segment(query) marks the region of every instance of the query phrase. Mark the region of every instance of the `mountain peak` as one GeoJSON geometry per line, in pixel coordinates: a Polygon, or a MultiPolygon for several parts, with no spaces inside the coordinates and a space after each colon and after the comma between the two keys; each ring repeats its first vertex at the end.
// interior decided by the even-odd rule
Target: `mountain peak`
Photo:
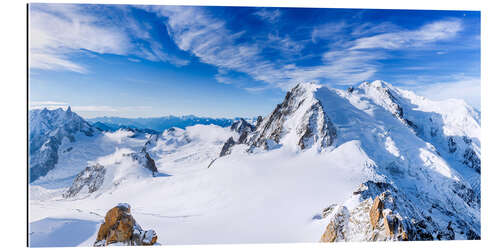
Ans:
{"type": "Polygon", "coordinates": [[[321,87],[323,87],[319,84],[314,82],[299,82],[291,91],[301,90],[304,91],[311,91],[311,92],[321,87]]]}
{"type": "Polygon", "coordinates": [[[371,82],[367,81],[362,82],[359,86],[359,88],[366,89],[364,88],[369,88],[373,87],[378,88],[393,88],[393,86],[389,83],[386,82],[382,80],[375,80],[371,82]]]}
{"type": "Polygon", "coordinates": [[[71,107],[68,105],[66,112],[68,113],[72,113],[71,107]]]}

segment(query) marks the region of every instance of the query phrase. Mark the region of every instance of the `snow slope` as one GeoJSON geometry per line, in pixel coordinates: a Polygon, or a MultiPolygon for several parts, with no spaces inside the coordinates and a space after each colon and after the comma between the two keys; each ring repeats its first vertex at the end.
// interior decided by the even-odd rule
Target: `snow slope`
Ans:
{"type": "MultiPolygon", "coordinates": [[[[361,84],[346,91],[333,89],[316,84],[301,84],[292,89],[276,109],[250,129],[237,129],[243,122],[236,123],[234,128],[205,125],[169,129],[160,134],[131,134],[122,130],[112,133],[102,133],[89,142],[79,138],[72,145],[75,149],[62,156],[59,164],[45,176],[30,184],[30,238],[32,246],[56,243],[57,239],[64,236],[62,222],[90,231],[92,223],[99,223],[106,211],[118,203],[125,202],[131,205],[134,218],[144,227],[155,229],[160,244],[250,243],[292,242],[317,242],[330,222],[338,217],[338,211],[347,211],[351,222],[345,223],[344,240],[360,241],[370,239],[366,209],[384,191],[390,191],[393,198],[392,212],[416,231],[413,239],[475,239],[480,237],[480,170],[480,161],[467,161],[466,152],[473,152],[480,160],[480,129],[479,114],[464,103],[454,100],[435,103],[381,81],[361,84]],[[103,165],[105,174],[102,186],[92,193],[82,192],[71,198],[63,198],[62,194],[68,189],[74,177],[89,164],[103,165]],[[140,150],[146,152],[155,160],[159,174],[154,177],[129,155],[140,150]],[[224,156],[220,157],[221,149],[231,136],[235,142],[224,156]],[[40,225],[55,225],[45,231],[40,225]],[[101,148],[94,152],[89,148],[101,148]],[[448,142],[453,137],[454,144],[448,142]]],[[[67,245],[92,245],[96,230],[70,242],[60,242],[67,245]]]]}

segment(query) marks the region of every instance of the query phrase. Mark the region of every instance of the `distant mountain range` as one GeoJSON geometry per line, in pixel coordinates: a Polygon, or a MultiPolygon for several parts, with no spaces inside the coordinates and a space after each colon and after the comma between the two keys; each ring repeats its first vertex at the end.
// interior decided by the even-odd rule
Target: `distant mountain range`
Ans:
{"type": "Polygon", "coordinates": [[[184,128],[198,124],[207,125],[217,125],[223,127],[229,127],[237,118],[232,119],[230,118],[220,118],[200,117],[192,115],[185,116],[169,116],[150,118],[133,118],[111,117],[101,117],[86,119],[95,126],[107,131],[114,131],[123,128],[150,129],[162,132],[161,131],[174,127],[180,128],[184,129],[184,128]]]}

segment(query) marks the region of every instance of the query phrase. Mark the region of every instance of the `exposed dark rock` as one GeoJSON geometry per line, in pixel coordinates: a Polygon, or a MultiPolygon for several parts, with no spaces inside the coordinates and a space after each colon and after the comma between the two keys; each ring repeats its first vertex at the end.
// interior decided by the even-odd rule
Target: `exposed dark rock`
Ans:
{"type": "Polygon", "coordinates": [[[457,146],[455,141],[454,141],[453,137],[449,137],[448,140],[448,144],[449,152],[451,153],[453,153],[457,150],[457,146]]]}
{"type": "Polygon", "coordinates": [[[98,164],[87,167],[77,175],[69,189],[63,194],[63,198],[68,198],[73,197],[82,192],[90,194],[98,190],[102,185],[104,181],[106,170],[103,165],[98,164]],[[88,189],[83,190],[85,186],[88,189]]]}
{"type": "Polygon", "coordinates": [[[463,159],[463,164],[475,170],[476,172],[481,173],[481,161],[480,159],[475,152],[471,148],[467,148],[464,152],[463,156],[464,160],[463,159]]]}
{"type": "Polygon", "coordinates": [[[231,148],[236,144],[232,137],[230,137],[224,144],[221,151],[219,155],[219,157],[222,157],[227,155],[231,153],[231,148]]]}
{"type": "Polygon", "coordinates": [[[242,144],[245,143],[246,140],[249,134],[249,132],[247,131],[243,131],[238,139],[238,144],[242,144]]]}
{"type": "Polygon", "coordinates": [[[256,128],[260,126],[263,120],[262,116],[258,116],[255,127],[256,127],[256,128]]]}
{"type": "Polygon", "coordinates": [[[140,165],[146,168],[151,171],[153,176],[155,176],[158,174],[158,170],[155,163],[154,158],[153,160],[147,151],[146,152],[146,147],[143,147],[139,153],[133,153],[129,155],[135,160],[138,161],[140,165]]]}
{"type": "Polygon", "coordinates": [[[234,122],[231,126],[231,130],[236,132],[239,134],[240,134],[246,131],[247,132],[253,132],[255,129],[256,128],[245,120],[241,118],[240,119],[234,122]]]}
{"type": "Polygon", "coordinates": [[[480,198],[473,190],[462,183],[460,182],[454,182],[452,186],[452,191],[463,200],[471,207],[479,208],[480,206],[480,198]]]}

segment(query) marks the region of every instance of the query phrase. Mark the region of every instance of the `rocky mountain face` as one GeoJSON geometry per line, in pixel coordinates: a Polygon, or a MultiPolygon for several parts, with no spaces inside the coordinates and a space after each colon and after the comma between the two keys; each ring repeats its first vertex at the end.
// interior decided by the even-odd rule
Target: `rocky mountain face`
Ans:
{"type": "Polygon", "coordinates": [[[78,193],[83,192],[88,193],[92,193],[96,191],[103,185],[104,179],[106,173],[106,169],[101,164],[95,164],[87,167],[81,172],[77,175],[69,189],[63,194],[63,198],[68,198],[76,196],[78,193]]]}
{"type": "Polygon", "coordinates": [[[325,148],[333,145],[336,134],[336,129],[324,112],[321,102],[312,95],[312,90],[320,85],[302,84],[295,87],[287,93],[284,101],[276,106],[272,113],[265,118],[259,116],[256,121],[256,125],[253,126],[243,119],[235,121],[231,126],[231,130],[239,134],[238,138],[228,138],[221,151],[220,156],[229,155],[231,147],[237,144],[245,144],[249,146],[249,151],[253,151],[256,148],[262,148],[268,150],[273,148],[280,144],[297,147],[301,150],[310,148],[317,143],[319,148],[325,148]]]}
{"type": "MultiPolygon", "coordinates": [[[[255,131],[256,127],[252,125],[245,120],[241,118],[240,119],[236,121],[231,125],[230,129],[238,134],[236,140],[232,137],[228,138],[226,142],[224,144],[218,157],[222,157],[230,154],[231,153],[231,149],[234,145],[239,144],[245,144],[247,141],[248,136],[252,134],[255,131]]],[[[263,119],[259,116],[261,120],[263,119]]]]}
{"type": "Polygon", "coordinates": [[[32,182],[38,178],[47,174],[58,162],[58,150],[63,140],[75,141],[75,135],[80,134],[90,137],[98,133],[89,123],[75,113],[69,108],[65,111],[61,109],[53,110],[44,109],[42,110],[29,110],[29,181],[32,182]]]}
{"type": "Polygon", "coordinates": [[[143,230],[131,215],[131,209],[129,204],[124,203],[120,203],[106,213],[105,220],[100,226],[94,246],[111,246],[115,245],[138,246],[146,246],[153,245],[157,242],[158,236],[154,230],[143,230]]]}
{"type": "Polygon", "coordinates": [[[261,147],[268,149],[273,145],[282,143],[287,135],[293,144],[297,145],[301,149],[306,149],[319,142],[320,147],[327,147],[333,145],[336,134],[336,129],[324,112],[323,107],[320,101],[312,96],[312,90],[318,86],[310,84],[299,84],[287,93],[283,102],[277,105],[273,112],[268,116],[258,123],[254,133],[249,136],[244,142],[253,147],[261,147]]]}

